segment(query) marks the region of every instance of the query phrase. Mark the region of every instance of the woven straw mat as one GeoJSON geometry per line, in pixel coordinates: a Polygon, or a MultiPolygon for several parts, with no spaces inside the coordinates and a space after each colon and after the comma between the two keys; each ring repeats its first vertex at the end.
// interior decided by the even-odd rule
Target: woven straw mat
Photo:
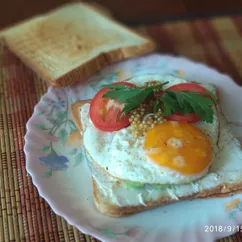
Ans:
{"type": "MultiPolygon", "coordinates": [[[[62,218],[55,215],[44,199],[40,197],[25,169],[25,157],[23,149],[24,145],[24,136],[26,132],[26,123],[31,116],[35,104],[39,101],[41,96],[46,92],[48,85],[37,77],[32,71],[25,66],[1,43],[0,46],[0,153],[1,157],[0,168],[0,242],[6,241],[84,241],[98,241],[93,238],[83,234],[75,228],[71,226],[62,218]]],[[[152,36],[157,42],[159,50],[163,53],[168,53],[185,56],[193,60],[207,63],[207,64],[216,68],[220,71],[228,74],[242,86],[242,16],[233,16],[231,17],[224,17],[180,22],[176,22],[137,27],[137,30],[144,34],[152,36]]],[[[238,233],[222,240],[221,241],[242,241],[242,234],[238,233]]]]}

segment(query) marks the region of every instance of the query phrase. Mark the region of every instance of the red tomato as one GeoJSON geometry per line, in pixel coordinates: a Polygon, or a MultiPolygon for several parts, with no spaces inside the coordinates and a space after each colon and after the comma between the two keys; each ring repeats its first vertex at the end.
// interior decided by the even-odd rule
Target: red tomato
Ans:
{"type": "MultiPolygon", "coordinates": [[[[198,92],[207,92],[207,89],[203,87],[198,84],[194,83],[183,83],[181,84],[177,84],[167,89],[168,90],[179,91],[198,92]]],[[[201,118],[194,113],[186,114],[182,115],[182,114],[177,113],[167,117],[166,116],[167,120],[171,121],[184,122],[193,123],[197,122],[201,120],[201,118]]]]}
{"type": "Polygon", "coordinates": [[[167,90],[180,91],[197,92],[207,92],[207,89],[203,87],[196,83],[180,83],[182,84],[177,84],[172,86],[167,89],[167,90]]]}
{"type": "Polygon", "coordinates": [[[182,115],[178,113],[177,114],[173,114],[165,118],[168,119],[166,120],[173,121],[182,122],[193,123],[197,122],[201,120],[201,118],[194,113],[188,114],[184,114],[182,115]]]}
{"type": "MultiPolygon", "coordinates": [[[[102,96],[111,89],[107,88],[103,88],[98,92],[92,100],[91,104],[90,105],[90,117],[95,127],[103,131],[110,132],[119,130],[130,125],[129,119],[129,115],[126,115],[122,114],[121,116],[122,107],[123,109],[123,104],[111,99],[102,97],[102,96]]],[[[113,84],[123,84],[130,87],[133,87],[134,85],[130,83],[126,82],[117,82],[113,84]]]]}

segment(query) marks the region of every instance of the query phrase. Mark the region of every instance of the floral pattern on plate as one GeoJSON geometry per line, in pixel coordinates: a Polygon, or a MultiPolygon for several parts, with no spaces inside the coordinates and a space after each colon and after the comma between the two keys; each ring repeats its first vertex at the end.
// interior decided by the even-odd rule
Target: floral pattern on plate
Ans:
{"type": "Polygon", "coordinates": [[[240,198],[236,198],[238,199],[235,199],[230,202],[229,202],[225,205],[226,209],[229,213],[229,215],[228,215],[230,219],[233,219],[237,214],[242,212],[242,200],[241,202],[240,198]]]}
{"type": "Polygon", "coordinates": [[[47,92],[36,106],[33,115],[27,125],[26,143],[25,148],[27,169],[39,191],[40,195],[48,201],[54,212],[64,217],[71,224],[75,226],[84,233],[90,234],[103,241],[112,242],[120,241],[125,242],[165,242],[176,241],[181,242],[194,241],[204,241],[208,242],[229,235],[236,231],[211,232],[205,233],[205,225],[231,225],[235,226],[242,224],[241,207],[242,195],[240,194],[227,198],[207,199],[181,202],[157,208],[128,217],[118,219],[107,217],[99,213],[93,203],[90,171],[87,165],[79,134],[72,120],[70,112],[70,104],[80,100],[92,98],[102,85],[126,79],[130,77],[145,74],[169,74],[182,76],[191,81],[195,80],[200,82],[211,83],[219,86],[221,90],[221,103],[224,112],[230,121],[231,128],[238,137],[242,137],[242,128],[240,124],[242,117],[242,113],[232,111],[239,110],[242,102],[241,88],[234,83],[231,78],[201,64],[194,63],[184,58],[177,58],[155,54],[129,60],[105,68],[84,83],[80,83],[68,88],[58,89],[49,88],[47,92]]]}

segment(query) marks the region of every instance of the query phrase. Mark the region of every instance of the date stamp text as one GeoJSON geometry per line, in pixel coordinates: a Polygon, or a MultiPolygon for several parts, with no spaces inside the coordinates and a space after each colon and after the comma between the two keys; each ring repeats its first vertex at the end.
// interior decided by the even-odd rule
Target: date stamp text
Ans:
{"type": "Polygon", "coordinates": [[[210,233],[215,232],[235,232],[233,233],[238,232],[242,232],[242,225],[238,226],[233,225],[229,226],[231,225],[211,225],[209,226],[205,226],[205,232],[207,233],[212,232],[210,233]]]}

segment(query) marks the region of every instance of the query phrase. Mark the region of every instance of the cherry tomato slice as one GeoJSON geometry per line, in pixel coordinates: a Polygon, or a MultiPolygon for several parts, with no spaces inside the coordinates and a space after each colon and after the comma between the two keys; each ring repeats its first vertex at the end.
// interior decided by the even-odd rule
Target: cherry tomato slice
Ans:
{"type": "MultiPolygon", "coordinates": [[[[170,87],[166,90],[180,91],[197,92],[207,92],[207,89],[203,87],[196,83],[180,83],[182,84],[177,84],[170,87]]],[[[186,114],[183,115],[178,113],[176,113],[165,118],[168,119],[166,120],[173,121],[182,122],[193,123],[197,122],[201,120],[201,118],[194,113],[186,114]]]]}
{"type": "MultiPolygon", "coordinates": [[[[102,96],[111,89],[107,88],[103,88],[95,95],[91,102],[90,107],[90,118],[92,121],[95,127],[103,131],[110,132],[119,130],[130,125],[129,119],[129,115],[126,115],[122,114],[121,116],[121,112],[123,108],[123,104],[111,99],[102,97],[102,96]]],[[[126,82],[117,82],[112,85],[121,84],[131,87],[135,86],[134,85],[130,83],[126,82]]]]}
{"type": "Polygon", "coordinates": [[[198,122],[202,119],[194,113],[188,114],[184,114],[182,115],[178,113],[177,114],[173,114],[165,118],[169,121],[173,121],[182,122],[193,123],[198,122]]]}
{"type": "Polygon", "coordinates": [[[196,83],[180,83],[182,84],[177,84],[172,86],[168,88],[167,89],[167,90],[180,91],[197,92],[207,92],[207,89],[196,83]]]}

